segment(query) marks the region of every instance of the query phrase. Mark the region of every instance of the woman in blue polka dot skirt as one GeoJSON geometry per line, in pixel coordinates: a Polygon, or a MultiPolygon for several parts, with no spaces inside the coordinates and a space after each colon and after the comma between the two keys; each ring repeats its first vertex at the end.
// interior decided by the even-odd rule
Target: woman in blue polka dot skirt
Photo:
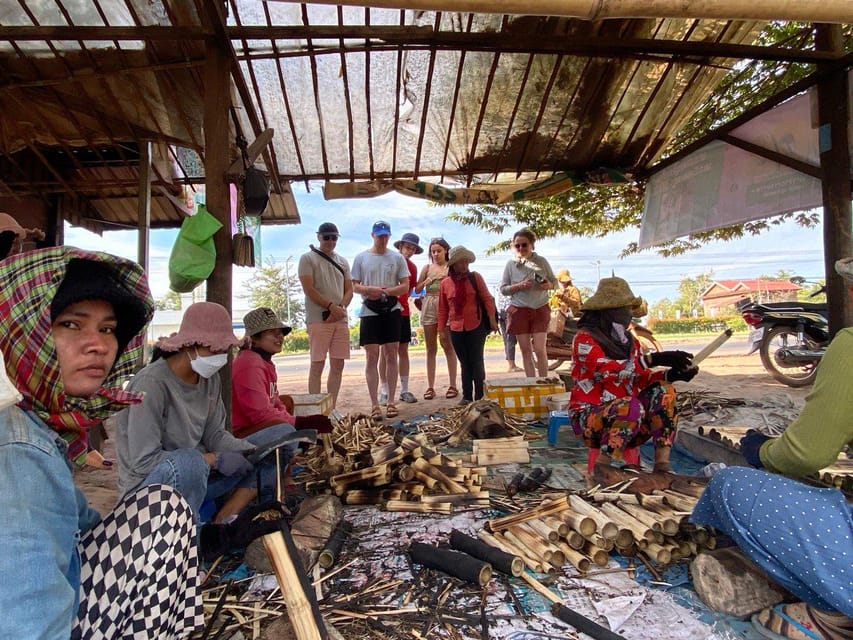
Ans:
{"type": "MultiPolygon", "coordinates": [[[[742,550],[771,577],[803,601],[795,604],[777,605],[752,616],[753,626],[766,637],[778,639],[835,640],[853,638],[853,515],[843,493],[837,489],[816,488],[779,475],[804,476],[831,464],[845,446],[853,447],[853,379],[850,375],[850,362],[853,355],[853,327],[838,332],[822,359],[813,388],[799,417],[789,425],[781,437],[773,439],[752,430],[741,440],[741,450],[746,460],[756,469],[733,467],[722,470],[713,477],[693,513],[691,522],[713,526],[731,536],[742,550]]],[[[853,257],[836,262],[836,270],[844,277],[853,301],[853,257]]]]}

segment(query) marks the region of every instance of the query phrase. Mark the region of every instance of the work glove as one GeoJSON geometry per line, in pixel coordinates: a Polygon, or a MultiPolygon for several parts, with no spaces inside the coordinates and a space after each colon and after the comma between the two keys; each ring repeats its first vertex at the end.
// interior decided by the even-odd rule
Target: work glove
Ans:
{"type": "Polygon", "coordinates": [[[245,458],[244,452],[234,451],[224,451],[222,452],[216,452],[216,462],[215,469],[221,474],[225,476],[239,475],[247,473],[253,469],[253,465],[245,458]]]}
{"type": "Polygon", "coordinates": [[[232,549],[243,549],[251,542],[261,536],[279,531],[281,520],[290,513],[280,502],[274,500],[248,507],[234,520],[226,525],[209,523],[202,526],[199,536],[199,542],[202,559],[209,562],[232,549]],[[263,513],[265,517],[258,517],[263,513]]]}
{"type": "Polygon", "coordinates": [[[763,468],[763,464],[760,459],[759,450],[764,443],[771,438],[751,428],[740,441],[741,452],[743,456],[750,465],[756,468],[763,468]]]}
{"type": "Polygon", "coordinates": [[[690,366],[684,369],[676,368],[672,368],[666,372],[665,379],[669,382],[682,381],[689,382],[699,373],[699,366],[690,366]]]}
{"type": "Polygon", "coordinates": [[[316,429],[318,433],[332,433],[332,423],[328,416],[321,414],[314,414],[307,416],[296,416],[294,422],[294,426],[296,430],[305,429],[316,429]]]}
{"type": "Polygon", "coordinates": [[[688,369],[692,364],[693,354],[679,350],[671,350],[673,351],[652,352],[644,356],[646,363],[649,367],[655,367],[660,366],[683,370],[688,369]]]}

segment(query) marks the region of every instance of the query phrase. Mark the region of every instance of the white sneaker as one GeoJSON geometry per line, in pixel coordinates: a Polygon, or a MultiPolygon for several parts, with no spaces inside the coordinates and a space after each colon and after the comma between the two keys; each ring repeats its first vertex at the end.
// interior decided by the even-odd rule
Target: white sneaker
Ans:
{"type": "Polygon", "coordinates": [[[387,405],[388,397],[388,396],[387,392],[380,392],[379,399],[379,404],[382,405],[387,405]]]}
{"type": "Polygon", "coordinates": [[[405,391],[400,394],[399,399],[400,401],[408,403],[415,403],[418,401],[413,394],[409,391],[405,391]]]}

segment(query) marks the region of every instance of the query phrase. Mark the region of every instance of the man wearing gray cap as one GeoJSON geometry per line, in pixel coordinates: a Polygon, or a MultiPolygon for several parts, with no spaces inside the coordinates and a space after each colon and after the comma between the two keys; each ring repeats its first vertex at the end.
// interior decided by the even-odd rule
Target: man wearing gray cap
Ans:
{"type": "Polygon", "coordinates": [[[332,395],[333,407],[339,393],[345,360],[350,358],[349,331],[346,310],[352,299],[353,293],[351,273],[347,260],[334,251],[340,234],[336,225],[330,222],[324,222],[318,227],[317,236],[319,247],[310,246],[310,250],[301,256],[298,266],[298,273],[305,295],[306,319],[310,350],[310,364],[308,386],[309,394],[321,393],[321,380],[327,354],[330,368],[327,383],[327,392],[332,395]]]}

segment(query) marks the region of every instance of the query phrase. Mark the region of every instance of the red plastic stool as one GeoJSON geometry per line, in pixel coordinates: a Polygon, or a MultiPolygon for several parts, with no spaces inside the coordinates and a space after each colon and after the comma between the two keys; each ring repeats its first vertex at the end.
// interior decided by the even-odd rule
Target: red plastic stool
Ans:
{"type": "MultiPolygon", "coordinates": [[[[628,448],[623,451],[623,460],[626,465],[633,465],[640,466],[640,454],[639,447],[631,447],[633,448],[628,448]]],[[[590,448],[588,451],[587,470],[587,474],[591,474],[594,466],[600,454],[600,449],[590,448]]]]}

